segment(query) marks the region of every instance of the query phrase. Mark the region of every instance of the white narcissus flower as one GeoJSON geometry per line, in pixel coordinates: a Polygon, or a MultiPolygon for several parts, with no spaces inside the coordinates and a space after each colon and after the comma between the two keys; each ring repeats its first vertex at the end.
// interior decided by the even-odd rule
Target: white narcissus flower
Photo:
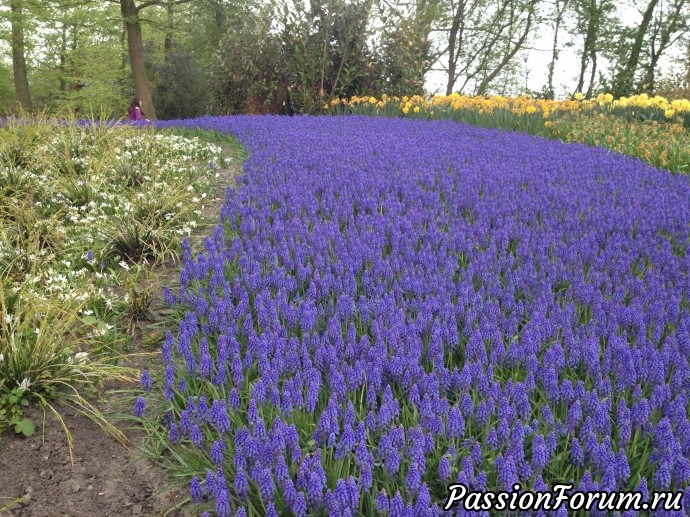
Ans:
{"type": "Polygon", "coordinates": [[[88,358],[88,353],[86,352],[78,352],[78,353],[74,355],[74,362],[78,364],[81,364],[86,362],[88,358]]]}
{"type": "Polygon", "coordinates": [[[28,378],[24,378],[21,382],[22,383],[18,383],[18,389],[19,393],[23,393],[28,390],[31,384],[30,380],[28,378]]]}

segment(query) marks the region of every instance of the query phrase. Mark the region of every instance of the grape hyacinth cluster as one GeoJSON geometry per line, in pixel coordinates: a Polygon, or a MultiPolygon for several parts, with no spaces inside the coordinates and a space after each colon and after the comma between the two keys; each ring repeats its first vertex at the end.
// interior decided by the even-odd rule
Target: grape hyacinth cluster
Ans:
{"type": "Polygon", "coordinates": [[[597,149],[447,122],[357,117],[265,117],[205,118],[167,123],[232,133],[249,153],[237,188],[229,188],[218,225],[196,254],[185,244],[179,292],[166,291],[166,300],[180,310],[180,326],[167,334],[163,348],[164,375],[153,383],[147,372],[137,412],[154,419],[153,408],[161,405],[170,444],[197,456],[198,473],[190,479],[190,498],[210,515],[389,516],[469,515],[463,509],[443,510],[448,483],[463,483],[475,490],[547,489],[556,483],[573,483],[577,491],[682,490],[690,500],[690,183],[687,177],[669,175],[635,160],[597,149]]]}

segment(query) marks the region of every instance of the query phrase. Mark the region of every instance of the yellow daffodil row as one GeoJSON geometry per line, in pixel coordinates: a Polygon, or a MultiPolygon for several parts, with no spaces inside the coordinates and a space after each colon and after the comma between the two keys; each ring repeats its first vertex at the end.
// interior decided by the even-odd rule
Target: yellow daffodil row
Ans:
{"type": "Polygon", "coordinates": [[[646,94],[637,95],[616,99],[610,94],[601,94],[594,98],[586,99],[579,92],[573,99],[559,100],[535,99],[529,96],[512,97],[494,96],[486,97],[455,94],[444,96],[423,97],[418,95],[400,97],[383,95],[379,98],[354,96],[349,99],[334,99],[322,107],[326,110],[336,110],[340,108],[362,108],[376,112],[398,110],[404,115],[419,113],[433,117],[436,113],[463,110],[484,114],[492,114],[496,109],[506,110],[516,115],[539,114],[546,120],[556,113],[576,113],[594,111],[601,113],[628,109],[649,110],[657,111],[667,119],[672,119],[679,115],[690,113],[690,100],[680,99],[671,101],[659,96],[651,97],[646,94]]]}

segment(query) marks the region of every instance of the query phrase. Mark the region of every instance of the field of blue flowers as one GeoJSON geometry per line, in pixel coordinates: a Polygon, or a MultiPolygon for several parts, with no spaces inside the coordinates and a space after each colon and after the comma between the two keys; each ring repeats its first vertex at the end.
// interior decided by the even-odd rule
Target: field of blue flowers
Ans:
{"type": "MultiPolygon", "coordinates": [[[[220,516],[441,516],[448,483],[460,482],[478,490],[510,490],[518,481],[524,489],[545,490],[557,483],[572,482],[579,491],[685,490],[684,504],[690,503],[690,181],[605,150],[450,122],[354,117],[230,117],[175,121],[168,124],[232,133],[247,149],[244,175],[228,193],[218,225],[201,250],[185,249],[178,291],[166,291],[167,301],[179,310],[179,327],[167,334],[162,353],[166,373],[159,379],[144,371],[136,412],[189,484],[191,498],[199,512],[220,516]]],[[[590,514],[609,515],[604,508],[590,514]]]]}

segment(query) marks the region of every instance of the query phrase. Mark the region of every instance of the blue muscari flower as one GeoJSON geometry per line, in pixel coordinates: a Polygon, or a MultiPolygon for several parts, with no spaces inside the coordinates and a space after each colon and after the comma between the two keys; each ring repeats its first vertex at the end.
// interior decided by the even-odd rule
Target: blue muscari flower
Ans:
{"type": "Polygon", "coordinates": [[[177,390],[181,392],[182,393],[186,393],[187,391],[187,383],[185,378],[181,377],[178,382],[177,390]]]}
{"type": "Polygon", "coordinates": [[[213,376],[214,364],[212,358],[208,352],[201,353],[199,364],[199,370],[202,377],[209,379],[213,376]]]}
{"type": "Polygon", "coordinates": [[[671,473],[668,462],[662,462],[657,468],[656,472],[654,476],[654,486],[655,490],[660,491],[666,490],[670,488],[671,482],[671,473]]]}
{"type": "Polygon", "coordinates": [[[144,414],[146,409],[146,402],[144,398],[140,396],[136,399],[136,401],[134,407],[134,414],[137,418],[141,418],[144,414]]]}
{"type": "Polygon", "coordinates": [[[228,396],[228,406],[233,409],[235,410],[239,409],[240,405],[240,401],[239,394],[236,388],[233,388],[230,392],[228,396]]]}
{"type": "Polygon", "coordinates": [[[216,430],[221,433],[227,433],[231,431],[231,424],[226,406],[224,400],[213,400],[210,414],[211,422],[216,430]]]}
{"type": "Polygon", "coordinates": [[[498,426],[496,431],[499,444],[505,444],[508,440],[510,436],[510,425],[506,418],[501,418],[498,423],[498,426]]]}
{"type": "Polygon", "coordinates": [[[573,438],[571,449],[571,458],[574,465],[578,466],[582,466],[584,463],[584,453],[577,438],[573,438]]]}
{"type": "Polygon", "coordinates": [[[277,459],[275,468],[274,469],[274,475],[277,482],[279,486],[283,487],[284,483],[288,480],[290,476],[289,469],[286,462],[283,454],[280,454],[277,459]]]}
{"type": "Polygon", "coordinates": [[[499,483],[505,490],[512,490],[513,484],[518,483],[518,475],[517,468],[513,459],[511,456],[504,457],[500,453],[495,461],[495,465],[499,483]]]}
{"type": "Polygon", "coordinates": [[[171,422],[170,425],[168,434],[168,438],[170,442],[174,445],[179,443],[180,439],[180,434],[177,425],[173,422],[171,422]]]}
{"type": "Polygon", "coordinates": [[[260,469],[258,479],[259,492],[263,501],[268,501],[272,500],[275,488],[271,472],[269,468],[260,469]]]}
{"type": "Polygon", "coordinates": [[[94,260],[94,254],[92,250],[88,250],[86,256],[87,261],[91,264],[94,260]]]}
{"type": "Polygon", "coordinates": [[[492,427],[487,433],[486,444],[487,447],[493,450],[497,449],[499,444],[498,439],[498,437],[495,428],[492,427]]]}
{"type": "MultiPolygon", "coordinates": [[[[475,419],[477,424],[481,426],[485,425],[489,420],[491,413],[485,400],[483,400],[478,404],[475,419]]],[[[464,429],[463,432],[464,435],[464,429]]]]}
{"type": "Polygon", "coordinates": [[[203,490],[199,480],[197,476],[193,476],[190,485],[190,496],[193,503],[201,503],[203,500],[203,490]]]}
{"type": "Polygon", "coordinates": [[[210,452],[210,457],[212,461],[215,465],[219,465],[223,463],[224,459],[223,452],[225,448],[225,444],[223,440],[219,438],[219,440],[214,441],[211,447],[210,452]]]}
{"type": "Polygon", "coordinates": [[[384,514],[389,512],[389,498],[384,488],[377,494],[375,502],[376,509],[379,513],[384,514]]]}
{"type": "Polygon", "coordinates": [[[149,373],[148,370],[144,369],[141,374],[141,383],[142,389],[146,391],[150,391],[152,388],[153,382],[149,373]]]}
{"type": "Polygon", "coordinates": [[[408,492],[413,493],[417,493],[421,487],[422,481],[422,477],[419,469],[417,463],[412,463],[409,467],[405,479],[405,487],[408,492]]]}
{"type": "Polygon", "coordinates": [[[439,479],[444,483],[448,483],[450,479],[451,475],[451,470],[450,463],[448,457],[444,455],[441,459],[439,463],[438,472],[439,479]]]}
{"type": "Polygon", "coordinates": [[[428,487],[424,482],[415,502],[414,509],[414,515],[425,515],[429,514],[431,503],[431,498],[428,487]]]}
{"type": "Polygon", "coordinates": [[[190,438],[192,442],[195,446],[199,447],[203,446],[204,441],[204,437],[199,427],[196,423],[191,423],[190,438]]]}
{"type": "Polygon", "coordinates": [[[389,517],[403,517],[404,513],[404,503],[399,491],[397,491],[395,495],[390,499],[389,504],[389,517]]]}
{"type": "Polygon", "coordinates": [[[267,507],[266,516],[267,517],[279,517],[279,515],[277,511],[273,502],[270,502],[267,507]]]}
{"type": "Polygon", "coordinates": [[[205,489],[206,495],[211,496],[215,496],[217,489],[216,476],[213,470],[209,469],[207,472],[205,480],[205,489]]]}
{"type": "Polygon", "coordinates": [[[460,410],[458,406],[453,406],[448,414],[448,418],[446,426],[446,431],[448,438],[462,438],[465,433],[465,422],[462,415],[460,410]]]}
{"type": "Polygon", "coordinates": [[[240,469],[236,471],[234,482],[234,489],[237,494],[242,500],[246,499],[249,494],[249,485],[246,473],[245,471],[240,469]]]}
{"type": "Polygon", "coordinates": [[[582,409],[579,400],[574,403],[570,404],[566,421],[567,428],[570,433],[575,433],[582,420],[582,409]]]}
{"type": "Polygon", "coordinates": [[[532,466],[535,470],[539,471],[543,470],[546,466],[548,462],[548,453],[544,439],[541,434],[536,434],[533,439],[532,444],[532,466]]]}

